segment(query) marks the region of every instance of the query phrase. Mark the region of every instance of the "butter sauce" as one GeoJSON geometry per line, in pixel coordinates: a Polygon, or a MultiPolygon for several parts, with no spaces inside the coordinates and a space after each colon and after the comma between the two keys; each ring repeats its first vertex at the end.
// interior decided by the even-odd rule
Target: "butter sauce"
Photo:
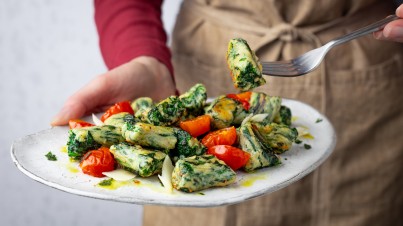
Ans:
{"type": "Polygon", "coordinates": [[[122,181],[117,181],[110,178],[105,180],[111,180],[111,182],[106,185],[101,185],[102,180],[100,183],[96,184],[97,187],[103,188],[109,190],[115,190],[121,187],[127,186],[131,186],[135,185],[135,184],[134,180],[122,181]]]}
{"type": "Polygon", "coordinates": [[[244,180],[239,184],[244,187],[249,187],[253,186],[254,183],[259,180],[264,180],[268,177],[264,175],[253,175],[255,176],[250,176],[245,180],[244,180]]]}

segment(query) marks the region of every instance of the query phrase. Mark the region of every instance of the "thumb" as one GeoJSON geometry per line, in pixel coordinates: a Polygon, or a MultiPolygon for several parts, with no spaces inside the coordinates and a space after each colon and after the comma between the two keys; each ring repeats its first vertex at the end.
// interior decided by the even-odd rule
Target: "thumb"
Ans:
{"type": "Polygon", "coordinates": [[[401,4],[396,10],[396,15],[401,18],[403,18],[403,4],[401,4]]]}
{"type": "Polygon", "coordinates": [[[66,125],[70,119],[76,119],[81,117],[85,114],[86,110],[85,106],[78,100],[77,101],[73,100],[70,101],[65,103],[61,110],[59,112],[53,119],[51,122],[51,126],[57,126],[66,125]]]}
{"type": "Polygon", "coordinates": [[[99,99],[104,95],[99,95],[105,92],[106,83],[104,77],[106,77],[101,75],[96,78],[79,90],[66,101],[63,106],[59,113],[55,116],[51,122],[51,126],[57,126],[66,125],[70,119],[77,119],[82,117],[86,114],[95,110],[99,104],[101,100],[99,99]]]}

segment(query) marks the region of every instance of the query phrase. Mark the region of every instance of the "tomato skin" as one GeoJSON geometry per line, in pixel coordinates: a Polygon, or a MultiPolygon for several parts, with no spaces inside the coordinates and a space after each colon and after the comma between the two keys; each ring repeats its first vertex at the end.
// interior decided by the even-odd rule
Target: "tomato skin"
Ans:
{"type": "Polygon", "coordinates": [[[210,131],[211,117],[208,115],[203,115],[196,117],[196,118],[180,122],[180,128],[184,130],[194,137],[197,137],[210,131]]]}
{"type": "Polygon", "coordinates": [[[80,119],[72,119],[70,120],[69,121],[69,125],[70,129],[80,128],[85,127],[96,126],[93,124],[80,119]]]}
{"type": "Polygon", "coordinates": [[[80,169],[81,167],[83,173],[96,177],[103,177],[105,176],[101,173],[111,171],[115,169],[115,160],[109,149],[105,147],[101,147],[100,149],[94,150],[89,151],[83,158],[80,163],[80,169]]]}
{"type": "Polygon", "coordinates": [[[249,110],[250,104],[249,102],[251,97],[252,92],[250,91],[246,91],[248,92],[245,92],[237,94],[227,94],[226,96],[229,98],[239,101],[243,106],[245,110],[249,110]]]}
{"type": "Polygon", "coordinates": [[[120,102],[116,103],[112,106],[102,115],[101,120],[103,122],[108,118],[113,115],[119,113],[123,112],[127,112],[131,114],[134,114],[134,110],[132,108],[130,104],[130,101],[122,101],[124,102],[120,102]]]}
{"type": "Polygon", "coordinates": [[[210,154],[214,155],[219,159],[223,161],[234,170],[236,170],[246,165],[246,164],[250,158],[250,154],[238,148],[232,146],[226,145],[218,145],[208,148],[208,149],[207,153],[210,154]]]}
{"type": "Polygon", "coordinates": [[[201,140],[202,144],[209,148],[210,147],[217,145],[232,145],[236,142],[237,138],[236,130],[234,126],[226,128],[225,128],[208,133],[205,137],[201,140]]]}

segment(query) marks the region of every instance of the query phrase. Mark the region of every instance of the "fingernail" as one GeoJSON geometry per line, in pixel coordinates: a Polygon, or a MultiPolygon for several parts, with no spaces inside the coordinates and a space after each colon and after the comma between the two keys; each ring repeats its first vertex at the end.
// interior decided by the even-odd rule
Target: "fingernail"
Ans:
{"type": "Polygon", "coordinates": [[[67,107],[63,107],[58,114],[52,119],[51,124],[53,126],[63,125],[66,124],[69,119],[69,109],[67,107]]]}
{"type": "Polygon", "coordinates": [[[395,37],[403,37],[403,27],[397,26],[393,28],[391,32],[395,37]]]}
{"type": "Polygon", "coordinates": [[[401,4],[396,10],[396,15],[400,17],[403,17],[403,4],[401,4]]]}
{"type": "Polygon", "coordinates": [[[393,26],[395,27],[390,26],[386,26],[384,30],[383,35],[386,39],[390,39],[391,40],[401,37],[403,37],[403,27],[393,26]]]}

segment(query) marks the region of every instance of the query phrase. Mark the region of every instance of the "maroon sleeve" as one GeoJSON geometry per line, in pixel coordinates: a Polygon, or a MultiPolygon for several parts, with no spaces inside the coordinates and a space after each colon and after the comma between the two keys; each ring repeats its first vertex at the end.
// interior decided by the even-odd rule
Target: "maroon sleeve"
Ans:
{"type": "Polygon", "coordinates": [[[161,10],[162,0],[94,0],[95,10],[95,21],[98,31],[101,51],[105,62],[108,68],[111,69],[127,62],[138,56],[150,56],[154,57],[167,66],[172,76],[173,74],[173,67],[171,61],[171,56],[170,51],[166,45],[167,37],[162,24],[161,15],[161,10]]]}

